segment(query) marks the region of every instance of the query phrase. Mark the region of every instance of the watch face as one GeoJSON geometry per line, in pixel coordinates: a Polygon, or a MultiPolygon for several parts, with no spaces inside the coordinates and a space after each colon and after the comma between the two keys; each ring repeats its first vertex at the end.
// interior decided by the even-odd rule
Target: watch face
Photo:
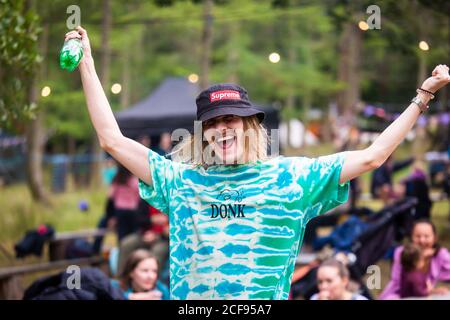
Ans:
{"type": "Polygon", "coordinates": [[[421,101],[419,97],[418,98],[417,96],[413,98],[411,102],[416,103],[414,104],[418,104],[417,105],[421,111],[422,112],[426,111],[428,108],[428,106],[427,106],[421,101]]]}

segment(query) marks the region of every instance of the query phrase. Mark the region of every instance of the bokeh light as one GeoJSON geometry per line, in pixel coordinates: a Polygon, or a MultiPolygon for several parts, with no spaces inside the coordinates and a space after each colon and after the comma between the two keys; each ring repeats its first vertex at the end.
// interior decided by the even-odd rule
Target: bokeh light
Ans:
{"type": "Polygon", "coordinates": [[[113,94],[119,94],[121,92],[122,88],[122,86],[118,83],[116,83],[112,85],[111,90],[113,94]]]}
{"type": "Polygon", "coordinates": [[[269,55],[269,61],[272,63],[278,63],[280,60],[281,59],[279,54],[275,52],[274,52],[269,55]]]}

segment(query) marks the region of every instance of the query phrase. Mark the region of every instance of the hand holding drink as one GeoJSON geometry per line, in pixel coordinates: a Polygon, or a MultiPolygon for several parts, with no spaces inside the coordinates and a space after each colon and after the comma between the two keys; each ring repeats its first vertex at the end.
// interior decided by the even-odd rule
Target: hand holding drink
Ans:
{"type": "Polygon", "coordinates": [[[60,52],[60,67],[67,70],[71,72],[78,66],[83,56],[83,52],[81,40],[75,38],[65,41],[63,47],[60,52]]]}
{"type": "Polygon", "coordinates": [[[73,31],[68,32],[65,36],[65,40],[64,45],[60,53],[60,67],[67,70],[71,72],[72,71],[77,68],[81,61],[86,57],[91,57],[91,52],[90,45],[86,30],[79,26],[73,31]]]}

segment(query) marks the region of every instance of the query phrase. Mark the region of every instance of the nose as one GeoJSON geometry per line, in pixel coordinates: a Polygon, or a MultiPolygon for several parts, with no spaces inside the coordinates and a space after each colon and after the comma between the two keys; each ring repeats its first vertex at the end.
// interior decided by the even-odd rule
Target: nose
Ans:
{"type": "Polygon", "coordinates": [[[219,137],[227,134],[228,130],[231,130],[224,121],[220,121],[214,125],[214,135],[219,137]]]}
{"type": "Polygon", "coordinates": [[[221,132],[224,131],[228,128],[225,122],[226,121],[221,120],[217,120],[214,125],[214,128],[219,131],[221,132]]]}

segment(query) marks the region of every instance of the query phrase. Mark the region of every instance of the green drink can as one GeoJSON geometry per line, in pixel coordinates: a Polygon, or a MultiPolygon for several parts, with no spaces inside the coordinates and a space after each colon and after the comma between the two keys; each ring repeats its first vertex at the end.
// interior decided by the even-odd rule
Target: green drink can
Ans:
{"type": "Polygon", "coordinates": [[[76,69],[80,62],[83,56],[83,50],[81,40],[77,39],[70,39],[67,41],[65,41],[63,46],[60,52],[60,67],[67,70],[71,72],[76,69]]]}

